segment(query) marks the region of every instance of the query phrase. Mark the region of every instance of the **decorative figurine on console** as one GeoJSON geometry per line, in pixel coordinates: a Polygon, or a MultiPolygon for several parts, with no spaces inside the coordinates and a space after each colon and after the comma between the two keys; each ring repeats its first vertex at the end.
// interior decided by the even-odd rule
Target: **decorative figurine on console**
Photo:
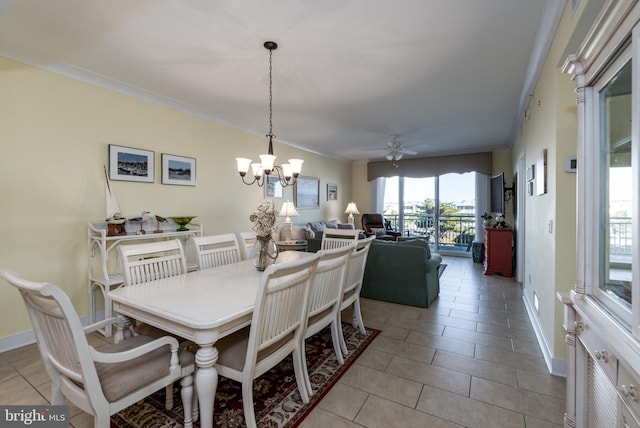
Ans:
{"type": "Polygon", "coordinates": [[[155,215],[157,227],[156,226],[156,230],[154,230],[154,233],[163,233],[163,231],[161,228],[160,223],[167,222],[168,224],[168,222],[167,218],[156,215],[155,215]]]}
{"type": "Polygon", "coordinates": [[[126,221],[127,221],[125,217],[121,215],[121,211],[118,203],[112,190],[105,166],[103,166],[105,175],[106,216],[107,232],[107,236],[117,236],[126,234],[125,225],[126,221]]]}

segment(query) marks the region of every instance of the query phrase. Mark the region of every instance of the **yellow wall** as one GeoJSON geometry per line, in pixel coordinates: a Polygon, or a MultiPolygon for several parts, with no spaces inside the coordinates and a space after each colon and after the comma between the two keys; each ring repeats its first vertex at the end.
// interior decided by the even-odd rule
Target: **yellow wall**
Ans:
{"type": "MultiPolygon", "coordinates": [[[[524,153],[527,167],[535,163],[543,149],[547,149],[547,194],[536,195],[535,185],[532,197],[525,194],[525,266],[523,278],[524,297],[533,308],[534,292],[539,300],[539,311],[537,319],[553,357],[561,359],[565,358],[564,330],[562,326],[563,307],[556,297],[556,291],[568,291],[574,286],[576,274],[576,174],[564,172],[564,159],[568,156],[575,156],[577,148],[577,117],[575,87],[569,76],[561,73],[560,69],[567,44],[579,18],[579,10],[572,14],[568,3],[528,107],[530,116],[524,119],[521,135],[517,138],[513,150],[513,161],[515,166],[520,155],[524,153]]],[[[535,169],[535,181],[540,180],[540,171],[535,169]]]]}
{"type": "MultiPolygon", "coordinates": [[[[242,184],[235,169],[235,156],[256,158],[267,149],[266,139],[219,124],[6,59],[0,59],[0,268],[8,268],[32,280],[53,282],[65,289],[81,316],[88,313],[87,266],[87,223],[105,218],[104,167],[108,162],[108,145],[113,144],[155,151],[155,183],[112,181],[113,188],[123,212],[127,216],[139,215],[143,209],[162,216],[197,215],[207,234],[250,230],[252,224],[248,219],[263,195],[263,189],[242,184]],[[197,187],[160,185],[161,152],[197,158],[197,187]]],[[[304,158],[303,175],[320,178],[320,208],[300,210],[294,223],[336,218],[346,222],[344,210],[351,197],[352,165],[276,143],[274,150],[280,161],[293,157],[304,158]],[[338,184],[338,201],[326,202],[326,183],[338,184]]],[[[0,338],[31,329],[23,304],[16,290],[3,283],[0,287],[0,338]]],[[[292,199],[292,188],[285,188],[285,199],[292,199]]]]}

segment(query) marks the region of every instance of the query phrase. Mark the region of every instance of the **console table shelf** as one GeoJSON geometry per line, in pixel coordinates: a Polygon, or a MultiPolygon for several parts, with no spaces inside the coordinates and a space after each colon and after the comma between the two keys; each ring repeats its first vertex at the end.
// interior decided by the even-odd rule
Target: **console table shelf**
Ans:
{"type": "MultiPolygon", "coordinates": [[[[165,226],[160,233],[148,232],[144,234],[129,233],[121,235],[107,236],[107,225],[104,221],[96,223],[89,223],[88,228],[88,279],[90,306],[89,311],[90,323],[97,322],[97,310],[96,293],[101,293],[104,303],[104,318],[112,317],[112,305],[108,295],[109,291],[113,288],[120,286],[124,283],[124,278],[117,260],[116,250],[117,246],[123,243],[144,241],[165,240],[180,238],[185,246],[190,236],[202,236],[203,232],[202,226],[197,224],[189,224],[189,230],[177,232],[175,225],[165,226]]],[[[100,331],[106,336],[111,336],[111,326],[100,331]]],[[[196,268],[196,263],[188,263],[188,269],[192,270],[196,268]]]]}

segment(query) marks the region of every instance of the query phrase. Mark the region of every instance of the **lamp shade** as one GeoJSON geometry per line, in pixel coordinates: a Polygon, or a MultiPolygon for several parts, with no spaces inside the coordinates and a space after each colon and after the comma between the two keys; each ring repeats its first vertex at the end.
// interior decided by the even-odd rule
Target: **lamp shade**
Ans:
{"type": "Polygon", "coordinates": [[[290,222],[290,217],[299,215],[294,205],[294,203],[287,200],[288,201],[284,202],[282,206],[280,211],[279,216],[284,217],[286,217],[286,222],[290,222]]]}
{"type": "Polygon", "coordinates": [[[346,213],[351,215],[356,214],[360,214],[356,205],[355,202],[351,201],[347,206],[345,212],[346,213]]]}
{"type": "Polygon", "coordinates": [[[355,203],[356,202],[351,201],[347,206],[345,213],[349,214],[348,217],[348,223],[352,224],[354,223],[354,219],[353,214],[359,214],[359,212],[355,203]]]}

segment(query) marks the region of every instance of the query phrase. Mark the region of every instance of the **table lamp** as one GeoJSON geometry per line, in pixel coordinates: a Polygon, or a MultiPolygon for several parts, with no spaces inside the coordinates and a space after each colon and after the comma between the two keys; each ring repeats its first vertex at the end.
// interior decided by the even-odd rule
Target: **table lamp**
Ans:
{"type": "Polygon", "coordinates": [[[349,224],[353,224],[354,222],[354,218],[353,214],[360,214],[355,203],[356,202],[351,201],[347,206],[345,213],[349,214],[348,218],[348,222],[349,224]]]}
{"type": "Polygon", "coordinates": [[[281,235],[281,240],[287,242],[291,241],[292,226],[290,217],[299,215],[295,208],[294,203],[287,200],[282,206],[279,215],[281,217],[286,217],[282,230],[284,234],[284,240],[281,235]]]}

